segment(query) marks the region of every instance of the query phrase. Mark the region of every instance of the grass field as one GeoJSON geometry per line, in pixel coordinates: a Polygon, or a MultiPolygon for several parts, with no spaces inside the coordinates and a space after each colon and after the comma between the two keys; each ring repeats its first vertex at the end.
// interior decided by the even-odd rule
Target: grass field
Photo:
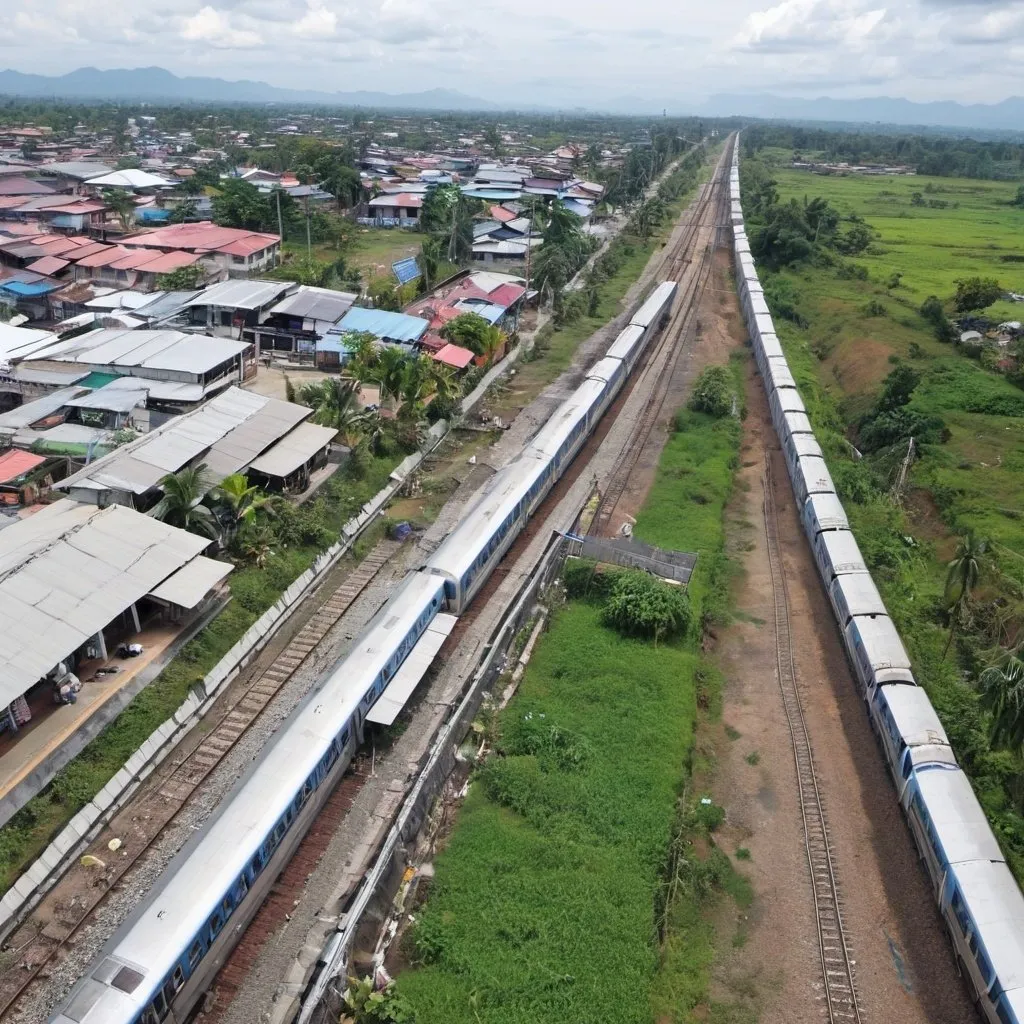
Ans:
{"type": "MultiPolygon", "coordinates": [[[[987,721],[974,685],[986,644],[966,638],[959,654],[942,657],[948,637],[943,595],[946,568],[958,536],[971,528],[993,541],[994,588],[1016,587],[1024,580],[1024,391],[949,344],[938,342],[917,308],[930,293],[950,300],[959,276],[996,276],[1007,289],[1024,290],[1024,264],[1003,258],[1024,255],[1024,212],[1006,205],[1016,189],[1008,184],[953,179],[829,177],[800,172],[776,171],[781,198],[823,196],[845,213],[862,215],[876,236],[868,251],[838,266],[799,266],[776,275],[761,274],[778,331],[861,546],[912,657],[918,681],[926,687],[1020,878],[1024,876],[1024,821],[1017,796],[1024,767],[1016,754],[989,749],[987,721]],[[892,503],[887,492],[899,458],[853,462],[845,436],[875,401],[882,381],[901,360],[922,375],[910,407],[943,417],[949,436],[945,443],[921,446],[902,504],[892,503]],[[923,197],[959,204],[939,210],[911,205],[911,194],[920,191],[923,197]],[[867,270],[864,281],[847,273],[849,263],[867,270]],[[782,314],[787,305],[799,314],[802,324],[782,314]],[[903,274],[898,287],[888,287],[893,273],[903,274]]],[[[997,319],[1024,317],[1024,305],[1000,303],[990,309],[997,319]]]]}
{"type": "MultiPolygon", "coordinates": [[[[701,815],[721,812],[701,806],[692,793],[679,805],[690,774],[697,709],[716,705],[716,676],[700,655],[701,628],[683,639],[658,645],[623,638],[602,624],[598,604],[577,600],[560,609],[534,654],[518,692],[497,722],[500,753],[479,770],[447,847],[437,859],[435,880],[406,945],[414,967],[400,974],[399,989],[422,1024],[533,1024],[542,1020],[630,1024],[750,1021],[747,1009],[708,994],[717,938],[712,909],[726,892],[743,911],[750,903],[749,885],[708,839],[701,815]],[[669,907],[659,907],[672,837],[682,844],[679,896],[669,907]],[[667,929],[659,941],[655,923],[660,911],[667,929]]],[[[731,488],[739,436],[739,424],[683,413],[662,457],[654,486],[636,529],[647,540],[701,553],[693,600],[722,580],[722,513],[731,488]]]]}

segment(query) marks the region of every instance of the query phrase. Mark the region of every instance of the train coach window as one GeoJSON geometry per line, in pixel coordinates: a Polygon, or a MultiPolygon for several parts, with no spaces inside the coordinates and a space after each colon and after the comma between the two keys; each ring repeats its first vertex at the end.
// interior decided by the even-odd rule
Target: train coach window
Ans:
{"type": "Polygon", "coordinates": [[[171,981],[175,993],[181,990],[184,984],[184,973],[182,968],[179,966],[174,969],[171,981]]]}
{"type": "Polygon", "coordinates": [[[249,890],[249,886],[248,879],[244,871],[238,880],[237,889],[236,905],[243,900],[249,890]]]}
{"type": "Polygon", "coordinates": [[[901,774],[903,779],[905,780],[909,779],[913,769],[913,761],[909,751],[909,750],[905,752],[901,774]]]}
{"type": "Polygon", "coordinates": [[[202,943],[200,939],[196,939],[189,950],[188,956],[188,960],[190,968],[195,968],[199,962],[202,956],[203,948],[202,943]]]}
{"type": "Polygon", "coordinates": [[[1016,1018],[1011,1016],[1004,1004],[1000,1003],[996,1009],[997,1016],[1001,1024],[1017,1024],[1016,1018]]]}
{"type": "Polygon", "coordinates": [[[159,1018],[153,1005],[149,1005],[145,1010],[141,1019],[141,1024],[159,1024],[159,1018]]]}
{"type": "Polygon", "coordinates": [[[230,916],[234,908],[234,905],[229,894],[222,901],[221,908],[223,912],[225,919],[230,916]]]}
{"type": "MultiPolygon", "coordinates": [[[[966,936],[970,929],[969,919],[960,892],[955,891],[950,904],[959,926],[962,933],[966,936]]],[[[974,944],[972,940],[972,952],[974,948],[974,944]]]]}
{"type": "Polygon", "coordinates": [[[223,919],[219,910],[211,915],[208,924],[211,942],[217,937],[223,926],[223,919]]]}

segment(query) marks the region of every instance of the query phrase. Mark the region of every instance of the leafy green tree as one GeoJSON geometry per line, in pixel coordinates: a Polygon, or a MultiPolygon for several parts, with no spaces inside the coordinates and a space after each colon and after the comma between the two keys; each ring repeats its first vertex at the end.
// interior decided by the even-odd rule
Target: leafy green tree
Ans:
{"type": "Polygon", "coordinates": [[[1024,185],[1018,186],[1018,189],[1015,198],[1011,204],[1020,207],[1024,208],[1024,185]]]}
{"type": "Polygon", "coordinates": [[[431,235],[423,240],[421,244],[420,253],[418,264],[421,271],[421,281],[423,292],[430,292],[439,280],[440,267],[444,257],[443,243],[439,237],[431,235]]]}
{"type": "Polygon", "coordinates": [[[191,265],[176,268],[172,271],[157,276],[157,285],[159,289],[174,291],[190,291],[199,288],[206,278],[206,270],[199,262],[191,265]]]}
{"type": "Polygon", "coordinates": [[[657,579],[640,570],[630,570],[617,574],[602,613],[603,621],[625,635],[652,638],[656,646],[659,639],[685,632],[690,621],[691,611],[688,596],[684,590],[657,579]]]}
{"type": "Polygon", "coordinates": [[[217,537],[218,533],[216,518],[210,508],[202,503],[210,487],[206,464],[202,463],[165,476],[158,483],[164,495],[149,513],[155,518],[177,527],[212,539],[217,537]]]}
{"type": "Polygon", "coordinates": [[[438,238],[448,261],[458,265],[468,263],[472,255],[473,233],[473,215],[480,205],[477,201],[468,199],[457,185],[441,185],[433,188],[426,195],[420,214],[420,229],[438,238]]]}
{"type": "Polygon", "coordinates": [[[215,509],[229,539],[233,539],[244,522],[253,518],[258,510],[268,502],[269,498],[259,486],[250,485],[245,473],[235,473],[225,478],[212,493],[215,509]]]}
{"type": "Polygon", "coordinates": [[[906,364],[900,364],[888,374],[883,383],[882,391],[876,406],[880,411],[890,411],[907,405],[910,401],[914,391],[920,382],[921,374],[906,364]]]}
{"type": "Polygon", "coordinates": [[[950,631],[943,653],[943,660],[947,654],[955,634],[964,623],[969,606],[983,570],[988,544],[987,539],[978,537],[973,531],[969,531],[960,538],[955,551],[954,557],[948,564],[944,595],[950,614],[950,631]]]}
{"type": "Polygon", "coordinates": [[[942,304],[938,297],[931,295],[923,302],[920,308],[920,312],[923,318],[932,326],[935,336],[939,341],[948,343],[956,339],[956,331],[946,315],[942,304]]]}
{"type": "Polygon", "coordinates": [[[228,179],[220,184],[220,192],[212,198],[212,206],[214,221],[219,225],[256,231],[263,230],[267,225],[270,215],[267,200],[253,184],[239,179],[228,179]]]}
{"type": "Polygon", "coordinates": [[[184,223],[196,218],[198,209],[198,202],[194,197],[190,196],[177,203],[172,210],[169,217],[169,223],[184,223]]]}
{"type": "Polygon", "coordinates": [[[836,240],[836,248],[848,255],[858,255],[868,248],[872,240],[871,232],[867,225],[862,222],[854,222],[845,233],[836,240]]]}
{"type": "Polygon", "coordinates": [[[1002,297],[1004,289],[995,278],[975,277],[957,280],[954,301],[955,309],[961,313],[983,309],[991,305],[1002,297]]]}
{"type": "Polygon", "coordinates": [[[494,353],[505,340],[505,334],[478,314],[470,312],[461,314],[445,324],[440,333],[444,339],[468,349],[478,356],[486,356],[489,363],[494,353]]]}
{"type": "Polygon", "coordinates": [[[549,299],[557,306],[561,299],[562,293],[573,272],[569,256],[562,247],[544,245],[538,251],[533,261],[533,283],[542,298],[549,299]]]}
{"type": "Polygon", "coordinates": [[[128,232],[134,224],[136,205],[132,194],[122,189],[116,188],[102,189],[101,197],[103,201],[115,214],[123,231],[128,232]]]}
{"type": "Polygon", "coordinates": [[[726,367],[713,366],[703,369],[694,384],[693,391],[689,404],[691,409],[717,417],[723,417],[730,414],[733,406],[734,392],[732,376],[726,367]]]}

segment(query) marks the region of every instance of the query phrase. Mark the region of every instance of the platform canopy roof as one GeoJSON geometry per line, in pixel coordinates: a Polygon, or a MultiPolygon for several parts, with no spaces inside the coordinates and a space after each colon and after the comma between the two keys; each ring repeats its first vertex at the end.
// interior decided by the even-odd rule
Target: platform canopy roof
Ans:
{"type": "Polygon", "coordinates": [[[0,531],[0,705],[7,704],[26,691],[131,606],[195,560],[210,541],[120,505],[101,508],[65,499],[45,507],[39,512],[0,531]]]}

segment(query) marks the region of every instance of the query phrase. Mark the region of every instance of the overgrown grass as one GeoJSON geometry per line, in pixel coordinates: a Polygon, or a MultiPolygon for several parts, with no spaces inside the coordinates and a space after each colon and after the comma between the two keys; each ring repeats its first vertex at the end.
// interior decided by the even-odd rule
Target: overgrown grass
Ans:
{"type": "MultiPolygon", "coordinates": [[[[0,889],[6,891],[60,830],[107,783],[145,739],[179,707],[193,684],[200,682],[252,624],[313,561],[321,549],[314,546],[300,546],[272,551],[263,567],[241,567],[227,577],[233,600],[181,650],[150,684],[137,694],[117,718],[0,830],[0,889]]],[[[323,522],[337,536],[343,523],[384,484],[399,457],[375,457],[358,480],[344,475],[328,488],[323,502],[323,522]]]]}
{"type": "MultiPolygon", "coordinates": [[[[709,909],[725,891],[746,907],[750,888],[706,838],[714,823],[703,806],[680,794],[689,776],[697,710],[717,705],[717,676],[702,660],[700,629],[681,640],[657,646],[625,638],[602,625],[598,603],[576,600],[558,611],[532,658],[517,695],[497,720],[499,754],[480,768],[448,846],[436,860],[436,878],[417,924],[405,940],[414,968],[400,974],[399,985],[421,1024],[534,1024],[539,1021],[649,1022],[653,1019],[686,1022],[706,1019],[715,936],[709,909]]],[[[724,608],[724,600],[710,596],[722,567],[722,518],[739,440],[738,424],[684,413],[671,439],[643,516],[643,536],[652,542],[701,552],[699,591],[708,607],[724,608]]]]}

